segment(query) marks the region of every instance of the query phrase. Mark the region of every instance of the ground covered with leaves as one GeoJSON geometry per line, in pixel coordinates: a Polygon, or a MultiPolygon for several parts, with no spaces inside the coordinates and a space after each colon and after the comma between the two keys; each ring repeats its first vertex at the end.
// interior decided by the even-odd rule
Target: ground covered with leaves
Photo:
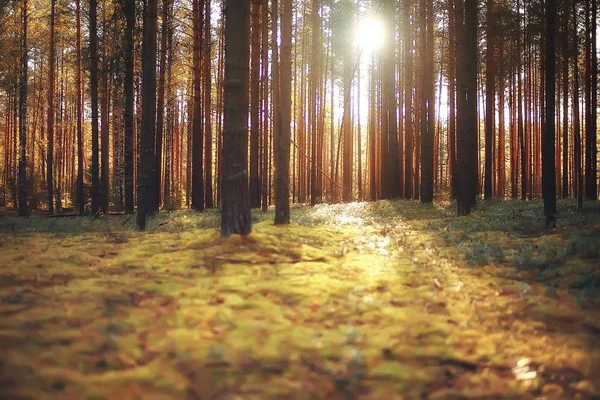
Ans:
{"type": "Polygon", "coordinates": [[[539,202],[484,202],[470,217],[456,218],[454,206],[445,203],[427,207],[414,202],[385,202],[293,208],[291,226],[274,227],[271,213],[253,213],[253,233],[247,237],[220,238],[218,211],[161,213],[149,222],[149,232],[135,232],[132,216],[111,216],[92,221],[87,218],[0,217],[0,399],[528,399],[600,399],[600,207],[592,203],[579,213],[574,202],[560,202],[557,229],[546,229],[539,202]]]}

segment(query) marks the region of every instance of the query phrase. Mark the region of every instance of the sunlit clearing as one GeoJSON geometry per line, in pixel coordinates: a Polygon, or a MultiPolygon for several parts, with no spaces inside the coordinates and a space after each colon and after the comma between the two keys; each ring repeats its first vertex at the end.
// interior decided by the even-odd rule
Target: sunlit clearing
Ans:
{"type": "Polygon", "coordinates": [[[356,34],[356,39],[359,46],[363,53],[370,53],[375,51],[382,46],[384,39],[384,29],[382,23],[377,19],[370,17],[363,19],[359,22],[356,34]]]}

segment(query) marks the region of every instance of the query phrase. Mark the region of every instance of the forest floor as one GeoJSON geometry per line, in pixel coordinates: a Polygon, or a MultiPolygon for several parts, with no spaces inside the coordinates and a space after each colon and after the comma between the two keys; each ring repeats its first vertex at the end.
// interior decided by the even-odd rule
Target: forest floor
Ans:
{"type": "Polygon", "coordinates": [[[88,218],[0,217],[0,399],[532,399],[600,399],[600,205],[591,203],[579,214],[573,201],[560,201],[557,229],[545,229],[541,202],[483,201],[471,216],[457,218],[452,204],[423,206],[416,202],[382,202],[292,208],[292,225],[274,227],[271,213],[253,212],[253,233],[247,237],[220,238],[218,211],[160,213],[150,221],[148,232],[136,232],[132,216],[111,216],[92,221],[88,218]]]}

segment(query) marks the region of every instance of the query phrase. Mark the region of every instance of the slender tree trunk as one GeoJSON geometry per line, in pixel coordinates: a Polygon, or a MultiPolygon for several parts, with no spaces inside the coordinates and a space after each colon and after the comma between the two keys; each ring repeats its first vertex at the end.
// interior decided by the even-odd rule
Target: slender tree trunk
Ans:
{"type": "Polygon", "coordinates": [[[28,55],[28,42],[27,38],[28,30],[28,0],[23,0],[22,11],[21,54],[21,67],[19,83],[19,152],[18,179],[19,179],[18,192],[18,216],[27,216],[31,213],[28,207],[28,186],[26,168],[26,150],[27,128],[27,73],[29,56],[28,55]]]}
{"type": "Polygon", "coordinates": [[[421,43],[420,55],[421,59],[421,119],[420,146],[421,172],[420,195],[420,199],[422,203],[431,203],[433,200],[434,166],[433,131],[433,82],[434,78],[433,73],[433,10],[432,0],[420,2],[421,24],[421,33],[420,37],[421,43]]]}
{"type": "Polygon", "coordinates": [[[99,157],[99,147],[98,102],[98,60],[97,17],[97,0],[89,0],[89,16],[90,26],[89,30],[90,40],[90,74],[91,96],[91,110],[92,118],[91,122],[92,128],[92,160],[91,173],[92,177],[91,198],[92,198],[91,211],[93,216],[97,216],[100,205],[99,157]]]}
{"type": "MultiPolygon", "coordinates": [[[[47,127],[47,175],[46,179],[48,195],[47,199],[48,203],[48,212],[51,216],[54,212],[53,193],[53,165],[54,143],[54,114],[55,110],[54,103],[55,65],[55,0],[51,0],[50,31],[50,43],[49,64],[48,83],[49,85],[47,94],[48,102],[47,127]]],[[[79,7],[79,0],[76,5],[79,7]]],[[[77,71],[81,71],[79,67],[77,71]]],[[[79,57],[77,62],[80,62],[79,57]]]]}
{"type": "Polygon", "coordinates": [[[85,211],[85,203],[83,178],[84,174],[83,167],[83,128],[82,124],[83,120],[82,101],[83,101],[82,86],[82,78],[81,47],[81,33],[80,0],[76,0],[76,50],[77,54],[76,75],[76,82],[77,90],[76,94],[77,108],[77,160],[78,164],[77,171],[77,205],[79,215],[83,215],[85,211]]]}
{"type": "Polygon", "coordinates": [[[275,156],[276,160],[275,183],[275,224],[288,224],[290,220],[289,209],[289,172],[290,140],[291,118],[291,77],[292,17],[292,0],[283,0],[281,14],[282,21],[281,28],[281,57],[280,94],[280,120],[281,126],[279,131],[279,135],[275,137],[276,149],[275,156]]]}
{"type": "Polygon", "coordinates": [[[212,97],[211,64],[211,0],[205,2],[204,33],[203,49],[204,69],[204,135],[205,143],[204,147],[205,151],[205,166],[204,170],[205,176],[205,187],[204,192],[205,196],[205,200],[204,204],[206,208],[213,208],[213,186],[212,182],[213,174],[213,170],[212,166],[213,160],[212,153],[213,149],[212,144],[213,139],[212,130],[212,125],[211,121],[212,113],[211,101],[212,97]]]}
{"type": "Polygon", "coordinates": [[[233,234],[248,235],[251,230],[251,224],[250,205],[248,195],[248,173],[247,169],[248,157],[248,84],[249,45],[248,36],[250,32],[250,0],[226,0],[225,15],[225,82],[224,102],[227,106],[224,111],[223,148],[222,206],[221,221],[221,235],[227,237],[233,234]]]}
{"type": "Polygon", "coordinates": [[[413,176],[414,176],[413,163],[414,146],[413,143],[413,105],[413,51],[410,18],[412,0],[404,0],[403,22],[405,46],[404,51],[405,73],[404,75],[405,91],[404,97],[405,101],[405,115],[404,119],[405,127],[404,129],[405,133],[405,188],[404,192],[407,199],[414,199],[413,176]]]}
{"type": "Polygon", "coordinates": [[[487,0],[487,10],[486,14],[487,18],[487,39],[486,62],[486,107],[485,130],[485,151],[484,196],[486,200],[492,198],[493,185],[492,184],[493,170],[492,172],[493,164],[494,133],[495,117],[495,69],[494,71],[495,59],[494,55],[495,47],[495,28],[494,24],[495,18],[493,7],[494,0],[487,0]]]}
{"type": "Polygon", "coordinates": [[[142,101],[143,108],[138,169],[138,202],[137,225],[140,230],[146,229],[146,217],[153,213],[156,203],[156,194],[155,185],[156,179],[155,160],[156,94],[156,52],[157,30],[157,0],[148,0],[145,19],[143,42],[143,78],[142,101]]]}
{"type": "Polygon", "coordinates": [[[569,3],[567,0],[563,0],[563,38],[562,36],[563,56],[562,70],[563,78],[562,86],[563,92],[563,104],[562,149],[562,197],[567,198],[569,191],[569,139],[569,127],[568,123],[569,115],[569,53],[569,32],[569,3]]]}
{"type": "Polygon", "coordinates": [[[167,39],[169,27],[170,0],[163,0],[161,24],[161,39],[158,83],[157,104],[156,114],[155,165],[156,180],[155,184],[156,196],[156,203],[153,210],[157,211],[160,208],[162,192],[161,187],[163,146],[165,105],[165,91],[167,48],[167,39]]]}
{"type": "Polygon", "coordinates": [[[193,125],[192,152],[192,195],[192,209],[199,211],[204,210],[204,194],[203,171],[203,126],[202,109],[201,86],[201,58],[203,15],[204,5],[207,0],[193,0],[194,30],[193,60],[194,70],[194,102],[193,125]]]}
{"type": "Polygon", "coordinates": [[[106,7],[103,7],[103,48],[102,67],[100,79],[102,86],[100,94],[101,110],[101,122],[100,139],[101,143],[100,178],[100,206],[104,214],[108,213],[109,185],[109,109],[110,91],[109,80],[110,78],[108,58],[110,57],[110,51],[108,43],[106,12],[106,7]]]}
{"type": "Polygon", "coordinates": [[[260,52],[261,0],[251,0],[251,47],[250,92],[250,173],[249,186],[250,208],[258,208],[260,204],[259,156],[259,136],[260,124],[259,119],[260,97],[260,52]]]}
{"type": "Polygon", "coordinates": [[[543,168],[542,169],[542,179],[544,206],[544,212],[548,221],[555,218],[556,212],[555,139],[555,79],[556,47],[555,43],[556,15],[556,0],[546,0],[545,7],[546,36],[545,73],[545,96],[546,110],[545,114],[546,120],[542,148],[543,152],[542,157],[543,168]]]}
{"type": "Polygon", "coordinates": [[[134,109],[134,49],[133,44],[135,21],[135,0],[124,0],[124,12],[126,23],[124,41],[124,59],[125,63],[124,86],[124,168],[125,204],[125,213],[131,213],[134,211],[134,202],[133,175],[134,167],[133,163],[134,109]]]}
{"type": "MultiPolygon", "coordinates": [[[[522,77],[521,77],[523,68],[521,55],[522,51],[521,42],[521,19],[519,15],[517,23],[517,63],[516,61],[517,69],[517,126],[518,132],[517,132],[520,149],[521,171],[521,199],[525,201],[527,193],[527,163],[528,155],[526,143],[526,136],[524,130],[523,112],[522,85],[522,77]]],[[[517,9],[520,9],[520,1],[517,0],[517,9]]]]}

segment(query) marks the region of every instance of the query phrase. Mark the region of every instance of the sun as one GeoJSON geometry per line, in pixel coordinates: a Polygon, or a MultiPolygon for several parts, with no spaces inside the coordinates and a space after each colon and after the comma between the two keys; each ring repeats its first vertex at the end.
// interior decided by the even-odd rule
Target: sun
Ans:
{"type": "Polygon", "coordinates": [[[382,47],[384,40],[384,27],[380,20],[373,17],[367,17],[359,21],[356,33],[356,39],[359,47],[363,53],[369,54],[377,50],[382,47]]]}

